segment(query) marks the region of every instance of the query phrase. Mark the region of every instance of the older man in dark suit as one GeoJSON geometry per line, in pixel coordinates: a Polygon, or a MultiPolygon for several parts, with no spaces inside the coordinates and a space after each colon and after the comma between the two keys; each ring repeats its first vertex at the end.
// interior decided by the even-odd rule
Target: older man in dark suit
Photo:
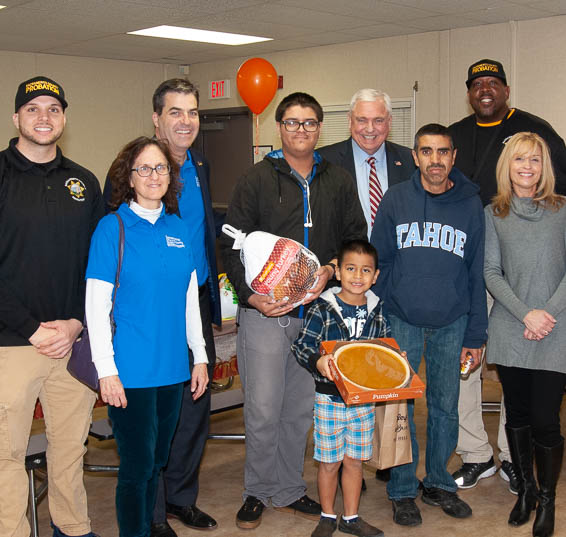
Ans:
{"type": "Polygon", "coordinates": [[[371,234],[375,213],[383,195],[389,186],[403,181],[409,178],[416,168],[409,148],[387,141],[392,121],[392,112],[391,99],[386,93],[373,89],[361,89],[354,94],[350,102],[349,123],[351,137],[344,141],[321,148],[317,151],[327,160],[346,169],[355,180],[358,194],[368,226],[368,238],[371,234]]]}

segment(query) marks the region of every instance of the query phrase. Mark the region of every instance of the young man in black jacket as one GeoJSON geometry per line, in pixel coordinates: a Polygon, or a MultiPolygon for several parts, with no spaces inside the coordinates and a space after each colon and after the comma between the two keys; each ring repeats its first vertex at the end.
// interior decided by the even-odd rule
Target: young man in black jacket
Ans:
{"type": "MultiPolygon", "coordinates": [[[[302,325],[304,306],[294,308],[286,302],[256,294],[247,286],[239,251],[232,249],[232,239],[223,238],[221,245],[223,257],[228,275],[239,297],[238,365],[244,391],[244,413],[246,429],[246,450],[244,504],[237,514],[237,526],[251,530],[260,524],[263,509],[270,502],[276,509],[304,516],[319,521],[320,505],[306,495],[306,485],[302,477],[307,434],[311,426],[314,397],[314,385],[308,372],[299,365],[290,349],[302,325]]],[[[284,98],[277,108],[275,117],[283,148],[271,153],[247,172],[236,186],[226,219],[227,223],[247,233],[259,230],[295,240],[313,251],[322,265],[318,273],[319,280],[312,292],[311,301],[318,296],[334,273],[333,261],[343,241],[367,236],[366,225],[353,182],[346,171],[324,160],[314,149],[319,137],[323,116],[322,108],[312,96],[304,93],[294,93],[284,98]]]]}

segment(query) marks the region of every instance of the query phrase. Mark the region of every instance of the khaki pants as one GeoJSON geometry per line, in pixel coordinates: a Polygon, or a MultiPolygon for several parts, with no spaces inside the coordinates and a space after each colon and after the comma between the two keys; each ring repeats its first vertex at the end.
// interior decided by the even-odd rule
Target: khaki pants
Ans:
{"type": "MultiPolygon", "coordinates": [[[[462,459],[463,463],[480,463],[487,462],[493,455],[493,449],[489,443],[483,420],[482,409],[482,377],[498,381],[495,366],[487,366],[485,362],[485,349],[482,358],[482,366],[473,371],[466,380],[460,380],[459,413],[459,431],[458,444],[455,451],[462,459]]],[[[511,460],[505,429],[506,420],[503,395],[502,394],[500,416],[497,441],[500,452],[499,457],[500,462],[511,460]]],[[[492,311],[494,300],[490,293],[486,290],[488,313],[492,311]]]]}
{"type": "MultiPolygon", "coordinates": [[[[462,457],[463,463],[478,463],[487,462],[493,455],[493,449],[489,443],[488,436],[484,426],[482,411],[482,367],[474,370],[466,380],[460,380],[459,413],[459,435],[456,453],[462,457]]],[[[498,432],[499,461],[511,461],[505,430],[505,417],[504,400],[502,395],[500,416],[498,432]]]]}
{"type": "Polygon", "coordinates": [[[27,475],[25,469],[25,458],[36,399],[40,399],[44,413],[48,443],[47,454],[49,511],[54,524],[64,533],[71,536],[83,535],[90,532],[90,522],[87,511],[87,500],[83,480],[83,456],[96,394],[71,376],[66,369],[68,359],[51,359],[38,353],[33,346],[17,347],[0,347],[0,537],[30,537],[30,528],[26,516],[28,493],[27,475]]]}

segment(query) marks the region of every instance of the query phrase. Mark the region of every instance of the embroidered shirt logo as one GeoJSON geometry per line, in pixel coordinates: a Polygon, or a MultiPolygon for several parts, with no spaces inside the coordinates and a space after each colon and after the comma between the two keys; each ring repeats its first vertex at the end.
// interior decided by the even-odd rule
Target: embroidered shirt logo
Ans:
{"type": "Polygon", "coordinates": [[[77,201],[81,201],[81,202],[85,200],[85,195],[86,187],[80,179],[76,178],[69,178],[65,183],[65,187],[68,189],[70,194],[73,199],[77,201]]]}
{"type": "Polygon", "coordinates": [[[183,248],[185,248],[185,246],[181,239],[174,237],[173,237],[166,235],[165,238],[166,238],[166,242],[168,247],[183,248]]]}

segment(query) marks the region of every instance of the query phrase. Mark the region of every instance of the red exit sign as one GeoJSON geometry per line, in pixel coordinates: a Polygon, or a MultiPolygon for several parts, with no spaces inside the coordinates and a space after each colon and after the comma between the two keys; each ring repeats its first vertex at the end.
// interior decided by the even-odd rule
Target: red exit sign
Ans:
{"type": "Polygon", "coordinates": [[[209,99],[213,100],[216,99],[226,99],[231,97],[230,88],[230,82],[229,78],[224,80],[220,80],[214,81],[209,82],[209,99]]]}

